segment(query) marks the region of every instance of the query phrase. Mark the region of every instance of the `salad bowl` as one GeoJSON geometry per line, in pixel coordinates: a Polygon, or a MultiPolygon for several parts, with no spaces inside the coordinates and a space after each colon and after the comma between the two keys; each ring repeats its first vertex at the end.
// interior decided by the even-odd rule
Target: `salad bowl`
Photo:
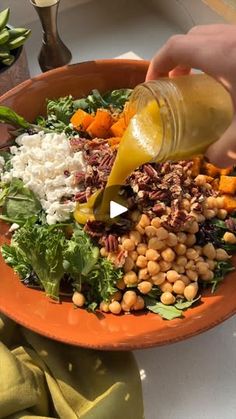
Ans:
{"type": "MultiPolygon", "coordinates": [[[[231,316],[236,312],[236,280],[234,271],[229,273],[213,294],[209,291],[204,292],[201,299],[201,303],[186,311],[183,318],[178,318],[168,321],[150,312],[137,312],[129,314],[114,315],[110,313],[100,312],[90,312],[73,306],[69,298],[63,296],[59,303],[46,298],[44,292],[34,289],[25,287],[10,267],[6,264],[0,256],[0,310],[5,314],[23,326],[47,337],[73,345],[108,350],[126,350],[151,347],[176,342],[190,337],[214,327],[231,316]]],[[[26,81],[5,94],[0,99],[0,105],[8,106],[21,115],[29,122],[33,122],[37,116],[45,113],[45,107],[46,99],[62,97],[69,94],[75,97],[82,97],[87,95],[94,89],[104,92],[114,89],[125,88],[132,88],[144,81],[148,65],[147,61],[123,60],[100,60],[71,65],[52,70],[26,81]]],[[[0,222],[0,244],[6,243],[9,239],[9,225],[0,222]]],[[[0,125],[1,145],[10,139],[6,125],[0,125]]],[[[233,256],[233,264],[236,265],[236,260],[233,256]]]]}

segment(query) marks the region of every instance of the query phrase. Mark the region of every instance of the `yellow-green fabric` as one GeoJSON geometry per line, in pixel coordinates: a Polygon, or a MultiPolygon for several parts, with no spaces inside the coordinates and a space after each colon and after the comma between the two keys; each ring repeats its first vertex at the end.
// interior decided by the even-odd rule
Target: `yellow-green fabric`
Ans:
{"type": "Polygon", "coordinates": [[[0,418],[14,419],[49,418],[76,419],[143,419],[143,406],[141,385],[137,365],[131,352],[116,352],[92,350],[76,347],[53,341],[21,327],[5,316],[0,314],[0,418]]]}

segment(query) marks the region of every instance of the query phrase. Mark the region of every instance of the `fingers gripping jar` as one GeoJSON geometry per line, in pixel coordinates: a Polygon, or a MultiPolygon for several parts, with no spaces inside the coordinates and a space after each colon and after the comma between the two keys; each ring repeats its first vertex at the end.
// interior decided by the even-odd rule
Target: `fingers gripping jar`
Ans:
{"type": "Polygon", "coordinates": [[[181,76],[174,78],[163,78],[153,81],[149,81],[137,86],[134,90],[130,102],[130,108],[132,113],[138,113],[147,108],[151,101],[155,101],[159,114],[156,119],[159,131],[161,123],[161,136],[157,154],[154,161],[177,160],[188,158],[194,155],[204,153],[209,146],[220,138],[220,137],[229,126],[233,117],[233,104],[230,95],[221,84],[211,77],[205,74],[191,74],[193,75],[181,76]]]}

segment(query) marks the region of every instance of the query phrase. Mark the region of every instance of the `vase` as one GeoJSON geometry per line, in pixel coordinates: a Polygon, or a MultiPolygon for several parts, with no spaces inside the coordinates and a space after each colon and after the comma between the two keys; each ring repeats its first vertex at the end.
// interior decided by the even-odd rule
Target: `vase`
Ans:
{"type": "Polygon", "coordinates": [[[38,58],[38,60],[40,67],[43,72],[68,64],[71,60],[72,56],[70,51],[62,41],[58,33],[57,21],[58,13],[58,9],[60,0],[53,4],[49,6],[39,6],[35,4],[34,0],[31,0],[31,3],[34,7],[40,19],[42,27],[43,34],[42,45],[38,58]]]}
{"type": "Polygon", "coordinates": [[[19,47],[16,53],[16,58],[14,62],[8,67],[6,66],[0,69],[0,96],[6,92],[18,84],[30,78],[28,63],[24,47],[19,47]]]}

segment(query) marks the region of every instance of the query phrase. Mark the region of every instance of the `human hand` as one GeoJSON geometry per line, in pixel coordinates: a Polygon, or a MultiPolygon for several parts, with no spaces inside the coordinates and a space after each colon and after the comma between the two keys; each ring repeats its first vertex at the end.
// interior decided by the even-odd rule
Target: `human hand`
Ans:
{"type": "MultiPolygon", "coordinates": [[[[210,25],[197,26],[193,28],[185,35],[176,35],[170,38],[154,57],[151,62],[146,77],[146,81],[169,75],[170,77],[187,74],[191,71],[191,68],[199,69],[221,82],[231,95],[235,109],[236,111],[236,25],[218,24],[210,25]]],[[[236,154],[236,116],[233,123],[217,143],[210,147],[208,155],[216,162],[223,164],[235,162],[236,154]]]]}

